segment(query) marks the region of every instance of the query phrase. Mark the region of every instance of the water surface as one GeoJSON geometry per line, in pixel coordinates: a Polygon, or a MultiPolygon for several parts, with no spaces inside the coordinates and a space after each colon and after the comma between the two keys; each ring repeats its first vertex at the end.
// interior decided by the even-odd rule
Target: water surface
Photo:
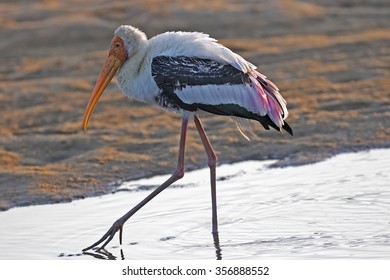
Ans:
{"type": "Polygon", "coordinates": [[[128,182],[122,185],[117,193],[65,203],[15,208],[0,213],[0,259],[90,259],[94,258],[157,259],[297,259],[330,258],[390,258],[390,149],[373,150],[339,155],[317,164],[280,168],[268,168],[275,161],[250,161],[218,166],[217,171],[218,212],[219,216],[219,241],[212,237],[211,230],[211,210],[208,168],[186,173],[185,177],[174,186],[164,191],[129,220],[124,227],[124,244],[120,247],[117,235],[104,252],[81,253],[81,249],[91,244],[103,235],[113,222],[146,196],[154,188],[169,176],[168,175],[128,182]]]}

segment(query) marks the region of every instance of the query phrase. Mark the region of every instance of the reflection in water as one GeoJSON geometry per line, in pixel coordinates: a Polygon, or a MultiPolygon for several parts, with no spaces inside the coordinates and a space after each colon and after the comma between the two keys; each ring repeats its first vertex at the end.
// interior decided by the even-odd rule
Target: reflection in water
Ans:
{"type": "MultiPolygon", "coordinates": [[[[105,249],[99,249],[95,251],[91,251],[93,250],[83,252],[84,255],[91,256],[97,259],[115,260],[118,258],[112,254],[112,253],[105,249]]],[[[123,252],[121,248],[121,253],[122,257],[123,257],[123,252]]]]}
{"type": "Polygon", "coordinates": [[[222,260],[222,251],[220,247],[219,235],[218,231],[217,233],[212,233],[213,235],[214,243],[216,258],[218,260],[222,260]]]}
{"type": "MultiPolygon", "coordinates": [[[[100,248],[96,247],[91,250],[82,252],[83,253],[77,254],[70,254],[66,255],[64,254],[60,254],[59,257],[73,257],[77,255],[79,256],[83,255],[88,256],[90,256],[94,258],[102,260],[102,259],[109,260],[115,260],[119,258],[112,253],[106,248],[100,248]]],[[[212,233],[214,244],[215,252],[215,256],[217,260],[222,260],[222,255],[220,246],[219,233],[212,233]]],[[[120,247],[120,259],[122,260],[126,260],[125,256],[124,249],[120,247]]],[[[162,238],[161,241],[164,241],[164,238],[162,238]]],[[[173,240],[174,237],[169,238],[173,240]]],[[[112,248],[115,250],[116,246],[112,248]]]]}

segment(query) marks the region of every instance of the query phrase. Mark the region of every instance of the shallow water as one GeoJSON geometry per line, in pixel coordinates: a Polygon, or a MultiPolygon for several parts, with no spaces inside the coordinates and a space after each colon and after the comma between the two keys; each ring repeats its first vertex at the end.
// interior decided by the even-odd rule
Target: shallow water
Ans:
{"type": "Polygon", "coordinates": [[[274,161],[251,161],[218,166],[217,171],[218,212],[219,216],[219,243],[211,234],[211,210],[208,168],[186,173],[185,177],[174,187],[167,189],[132,217],[124,226],[124,245],[120,246],[117,235],[107,247],[107,251],[82,254],[81,250],[101,237],[114,221],[146,196],[153,188],[168,177],[160,176],[126,183],[114,194],[80,200],[69,203],[16,208],[0,213],[0,259],[90,259],[94,258],[157,259],[261,259],[366,258],[390,258],[390,149],[380,149],[356,153],[343,154],[313,165],[281,168],[268,168],[274,161]]]}

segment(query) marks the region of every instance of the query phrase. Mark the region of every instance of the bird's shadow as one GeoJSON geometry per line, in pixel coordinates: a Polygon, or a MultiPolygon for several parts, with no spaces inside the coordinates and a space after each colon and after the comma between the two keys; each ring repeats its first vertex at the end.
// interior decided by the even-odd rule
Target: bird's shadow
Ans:
{"type": "MultiPolygon", "coordinates": [[[[122,247],[120,250],[120,257],[116,256],[107,249],[106,248],[102,249],[98,248],[97,249],[93,249],[88,251],[83,252],[77,255],[83,255],[90,256],[97,259],[102,260],[115,260],[119,259],[123,260],[127,259],[125,257],[124,249],[122,247]]],[[[222,260],[222,250],[220,245],[219,234],[220,233],[212,233],[213,238],[213,242],[215,250],[215,256],[216,260],[222,260]]],[[[113,249],[117,247],[113,247],[112,249],[113,249]]]]}

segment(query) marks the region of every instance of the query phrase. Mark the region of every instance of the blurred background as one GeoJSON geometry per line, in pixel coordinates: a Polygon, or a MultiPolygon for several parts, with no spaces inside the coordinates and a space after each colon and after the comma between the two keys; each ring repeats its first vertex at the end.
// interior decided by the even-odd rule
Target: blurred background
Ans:
{"type": "MultiPolygon", "coordinates": [[[[0,210],[16,206],[64,201],[109,192],[122,180],[166,173],[174,169],[180,128],[180,116],[128,99],[119,91],[114,83],[109,86],[95,110],[88,133],[83,133],[81,127],[83,113],[116,27],[125,23],[138,27],[151,37],[162,32],[174,30],[205,32],[259,67],[259,71],[277,84],[287,102],[290,114],[288,121],[294,131],[294,136],[262,130],[261,126],[254,124],[257,136],[249,143],[237,132],[234,122],[228,118],[213,116],[203,120],[211,141],[218,153],[220,163],[252,159],[280,159],[278,166],[311,163],[341,152],[390,146],[390,20],[390,2],[385,0],[340,0],[296,1],[292,0],[164,1],[155,0],[125,1],[89,0],[79,1],[61,1],[1,0],[0,8],[0,210]]],[[[207,162],[202,145],[192,124],[188,136],[186,168],[193,169],[206,166],[207,162]]]]}

